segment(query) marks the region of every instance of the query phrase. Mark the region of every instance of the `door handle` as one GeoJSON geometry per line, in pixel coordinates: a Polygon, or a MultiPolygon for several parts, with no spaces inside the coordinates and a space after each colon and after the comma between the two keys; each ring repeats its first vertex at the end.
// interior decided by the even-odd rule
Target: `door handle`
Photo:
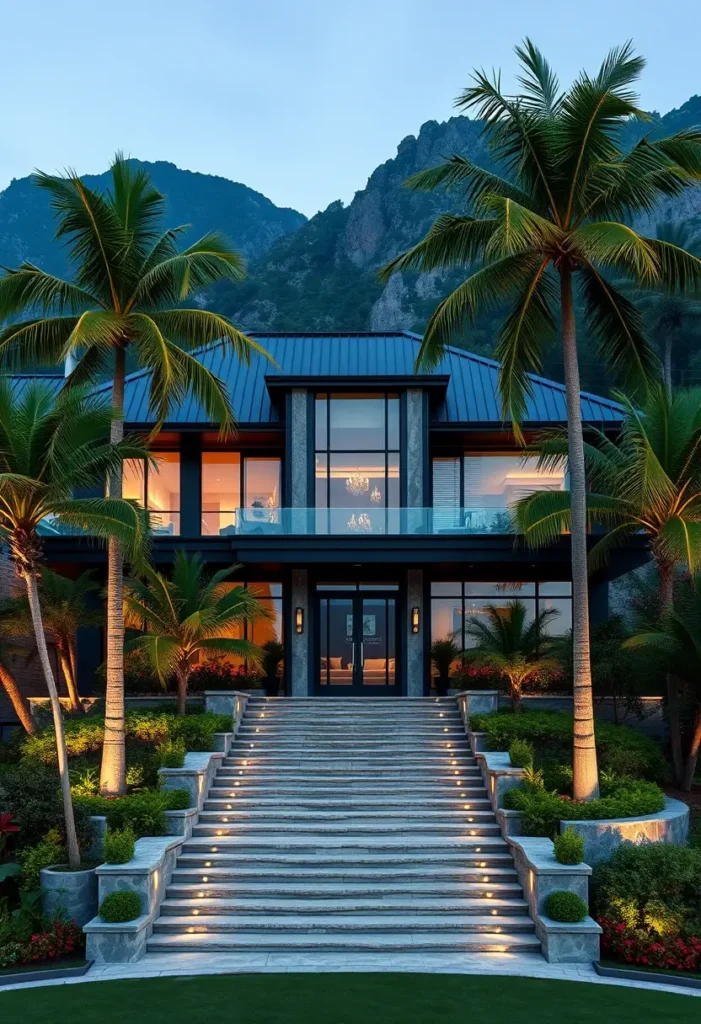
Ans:
{"type": "Polygon", "coordinates": [[[361,669],[364,668],[364,642],[360,641],[360,665],[361,669]]]}

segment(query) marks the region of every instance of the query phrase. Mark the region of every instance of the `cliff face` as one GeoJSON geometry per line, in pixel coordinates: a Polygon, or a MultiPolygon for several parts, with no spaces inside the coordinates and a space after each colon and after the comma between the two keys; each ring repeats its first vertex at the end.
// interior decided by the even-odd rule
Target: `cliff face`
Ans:
{"type": "MultiPolygon", "coordinates": [[[[230,237],[236,246],[249,261],[258,259],[275,241],[304,224],[307,218],[295,210],[277,207],[266,197],[244,185],[220,177],[181,170],[169,162],[144,163],[154,184],[167,198],[166,225],[191,224],[185,239],[194,240],[210,230],[220,230],[230,237]]],[[[54,273],[65,273],[67,269],[64,249],[54,241],[55,223],[46,193],[34,186],[30,177],[14,180],[0,195],[0,266],[14,267],[26,259],[54,273]]],[[[83,176],[91,188],[102,189],[109,187],[108,174],[83,176]]]]}
{"type": "MultiPolygon", "coordinates": [[[[443,123],[431,121],[423,125],[417,137],[409,136],[400,143],[396,157],[379,166],[347,207],[335,202],[293,234],[281,239],[251,268],[250,279],[243,288],[220,287],[210,299],[249,330],[320,330],[413,329],[421,332],[436,303],[461,280],[458,272],[395,276],[384,287],[377,281],[376,270],[400,252],[419,241],[439,213],[460,208],[460,196],[409,192],[401,183],[412,174],[435,164],[458,152],[487,167],[492,163],[482,135],[481,124],[464,117],[455,117],[443,123]]],[[[630,125],[630,140],[649,130],[666,134],[701,123],[701,97],[696,97],[663,117],[656,116],[652,126],[630,125]]],[[[639,221],[641,229],[652,232],[658,219],[691,219],[701,216],[701,187],[665,203],[639,221]]],[[[478,328],[470,339],[470,347],[489,352],[491,343],[478,328]]]]}

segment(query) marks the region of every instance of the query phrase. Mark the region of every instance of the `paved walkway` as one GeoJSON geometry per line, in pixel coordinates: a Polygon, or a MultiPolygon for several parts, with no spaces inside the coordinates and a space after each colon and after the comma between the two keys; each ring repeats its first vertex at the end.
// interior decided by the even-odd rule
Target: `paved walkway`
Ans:
{"type": "Polygon", "coordinates": [[[39,982],[5,986],[0,992],[58,984],[80,984],[94,981],[131,979],[153,977],[240,973],[389,972],[439,973],[477,975],[503,975],[585,982],[651,989],[690,996],[701,996],[701,990],[678,986],[643,983],[599,977],[591,966],[548,964],[540,954],[502,953],[464,954],[408,954],[383,956],[359,954],[343,955],[262,953],[258,954],[234,954],[174,953],[149,953],[135,964],[94,965],[84,977],[53,982],[39,982]]]}

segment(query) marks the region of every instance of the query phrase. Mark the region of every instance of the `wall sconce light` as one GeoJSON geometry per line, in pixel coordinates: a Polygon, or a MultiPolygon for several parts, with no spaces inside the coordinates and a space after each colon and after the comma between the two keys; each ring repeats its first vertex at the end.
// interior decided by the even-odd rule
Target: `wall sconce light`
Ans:
{"type": "Polygon", "coordinates": [[[418,634],[420,627],[420,611],[418,607],[414,606],[411,612],[411,630],[412,634],[418,634]]]}
{"type": "Polygon", "coordinates": [[[295,629],[297,634],[302,634],[304,630],[304,610],[302,607],[298,606],[295,611],[295,629]]]}

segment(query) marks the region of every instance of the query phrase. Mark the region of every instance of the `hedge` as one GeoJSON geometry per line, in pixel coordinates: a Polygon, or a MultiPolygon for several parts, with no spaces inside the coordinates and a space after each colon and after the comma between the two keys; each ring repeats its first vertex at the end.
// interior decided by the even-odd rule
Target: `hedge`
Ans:
{"type": "Polygon", "coordinates": [[[104,815],[107,820],[108,829],[116,831],[130,829],[135,838],[164,835],[168,834],[166,810],[184,810],[191,806],[191,799],[188,789],[174,789],[173,790],[149,791],[116,798],[107,798],[98,796],[73,798],[75,805],[86,809],[90,815],[104,815]]]}
{"type": "Polygon", "coordinates": [[[621,782],[611,787],[611,791],[600,799],[583,802],[577,802],[539,787],[525,786],[508,790],[504,795],[504,805],[506,809],[518,810],[523,813],[522,826],[524,835],[554,837],[559,833],[559,820],[581,820],[626,818],[655,813],[664,809],[665,802],[664,792],[654,783],[637,780],[621,782]]]}

